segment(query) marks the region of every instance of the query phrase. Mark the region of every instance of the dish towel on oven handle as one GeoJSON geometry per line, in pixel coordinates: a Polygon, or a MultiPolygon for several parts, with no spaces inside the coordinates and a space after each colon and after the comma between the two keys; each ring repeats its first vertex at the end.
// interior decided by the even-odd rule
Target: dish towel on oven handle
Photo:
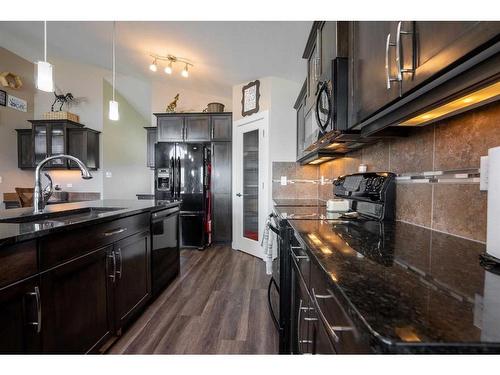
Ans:
{"type": "Polygon", "coordinates": [[[274,232],[270,228],[272,217],[275,216],[271,213],[266,220],[261,245],[264,251],[264,260],[266,264],[266,274],[271,276],[272,272],[272,262],[273,254],[274,232]]]}

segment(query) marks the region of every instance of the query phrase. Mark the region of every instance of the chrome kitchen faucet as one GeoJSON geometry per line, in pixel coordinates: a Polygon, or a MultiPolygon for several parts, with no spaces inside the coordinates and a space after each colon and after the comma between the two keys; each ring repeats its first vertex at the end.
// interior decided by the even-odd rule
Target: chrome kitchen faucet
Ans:
{"type": "Polygon", "coordinates": [[[73,161],[77,164],[81,171],[82,179],[91,179],[92,176],[86,165],[79,159],[70,155],[62,154],[48,157],[43,160],[37,165],[35,173],[35,182],[33,202],[34,206],[34,213],[37,214],[42,213],[44,208],[45,203],[41,183],[41,172],[43,168],[46,164],[52,160],[57,159],[68,159],[73,161]]]}

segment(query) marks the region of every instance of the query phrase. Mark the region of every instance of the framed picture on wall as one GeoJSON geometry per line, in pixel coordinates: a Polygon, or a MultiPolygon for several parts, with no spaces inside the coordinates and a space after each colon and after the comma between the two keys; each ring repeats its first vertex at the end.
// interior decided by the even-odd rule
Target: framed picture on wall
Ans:
{"type": "Polygon", "coordinates": [[[6,91],[2,90],[0,90],[0,105],[2,106],[6,106],[7,102],[7,95],[6,91]]]}
{"type": "Polygon", "coordinates": [[[242,117],[247,116],[259,112],[260,87],[260,81],[256,80],[247,84],[247,85],[243,86],[242,91],[242,101],[241,99],[242,107],[242,117]]]}

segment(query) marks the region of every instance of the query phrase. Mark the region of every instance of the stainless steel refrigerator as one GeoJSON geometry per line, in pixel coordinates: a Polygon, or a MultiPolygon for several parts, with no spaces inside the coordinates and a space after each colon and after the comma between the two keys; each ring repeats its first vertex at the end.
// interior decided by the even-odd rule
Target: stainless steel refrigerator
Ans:
{"type": "Polygon", "coordinates": [[[155,146],[155,200],[181,200],[180,225],[181,247],[193,247],[203,249],[211,243],[211,218],[210,171],[211,167],[210,154],[210,147],[202,143],[182,143],[158,142],[155,146]]]}

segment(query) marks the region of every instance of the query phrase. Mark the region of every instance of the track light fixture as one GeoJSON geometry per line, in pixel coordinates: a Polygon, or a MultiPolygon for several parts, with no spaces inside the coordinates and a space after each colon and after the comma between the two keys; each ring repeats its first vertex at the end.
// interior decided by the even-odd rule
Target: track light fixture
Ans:
{"type": "Polygon", "coordinates": [[[163,71],[170,76],[173,72],[173,65],[176,63],[180,63],[185,65],[181,72],[181,76],[188,79],[189,75],[188,68],[194,66],[189,60],[171,55],[170,54],[165,56],[160,55],[152,54],[153,61],[149,68],[152,72],[156,72],[158,68],[158,61],[163,61],[168,62],[163,71]]]}

